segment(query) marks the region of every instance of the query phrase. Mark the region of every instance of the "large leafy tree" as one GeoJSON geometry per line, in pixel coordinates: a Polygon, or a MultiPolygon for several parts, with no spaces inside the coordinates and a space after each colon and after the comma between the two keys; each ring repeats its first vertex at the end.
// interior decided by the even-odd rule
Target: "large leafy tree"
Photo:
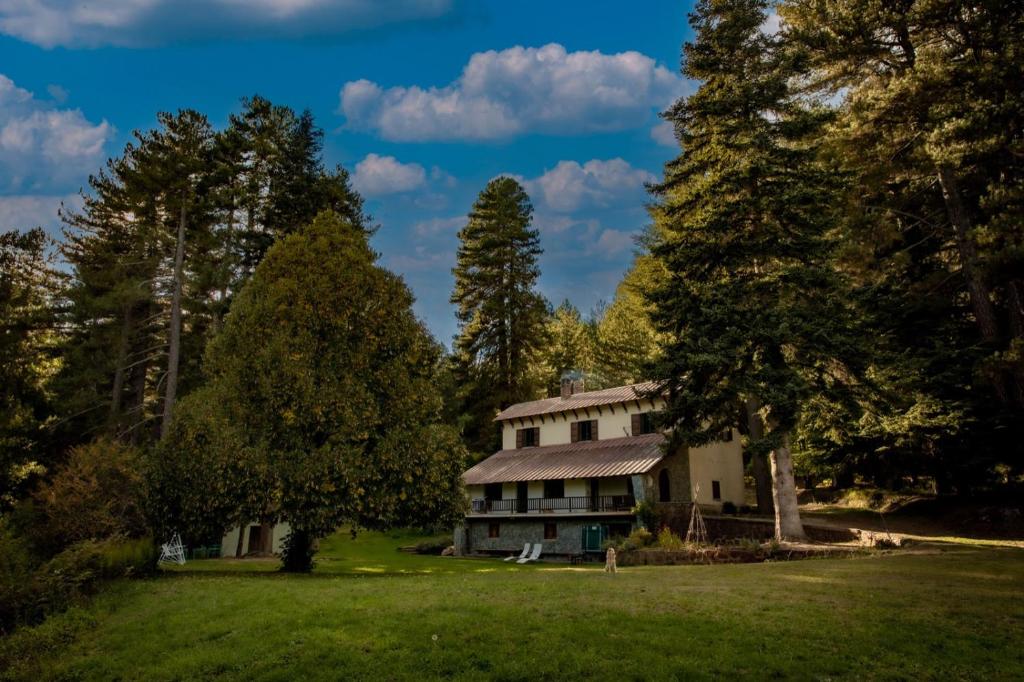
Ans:
{"type": "Polygon", "coordinates": [[[530,371],[530,361],[544,344],[547,303],[535,289],[539,271],[537,259],[541,252],[538,231],[531,226],[533,208],[525,191],[514,178],[503,176],[489,182],[475,201],[465,227],[459,232],[460,244],[454,271],[456,284],[450,301],[456,305],[460,331],[454,344],[459,380],[463,387],[463,401],[468,416],[463,432],[469,447],[478,452],[491,452],[497,446],[497,431],[491,421],[498,410],[511,404],[536,397],[539,386],[530,371]]]}
{"type": "Polygon", "coordinates": [[[1021,428],[1024,405],[1024,279],[1024,233],[1020,218],[1024,201],[1024,125],[1020,113],[1024,107],[1024,11],[1018,2],[833,0],[828,2],[788,0],[780,5],[791,47],[808,58],[807,91],[820,97],[840,93],[841,105],[828,142],[850,173],[854,198],[844,221],[846,254],[841,263],[861,284],[861,298],[873,313],[882,362],[876,369],[891,398],[889,416],[860,418],[826,407],[807,441],[823,455],[884,482],[908,473],[930,475],[947,491],[989,481],[1007,463],[1018,473],[1024,465],[1021,428]],[[839,414],[846,427],[824,418],[839,414]]]}
{"type": "Polygon", "coordinates": [[[746,411],[754,427],[748,437],[754,456],[770,455],[777,537],[804,537],[797,506],[790,441],[807,397],[841,380],[845,312],[829,258],[828,231],[833,204],[828,169],[819,166],[811,139],[818,126],[818,112],[804,108],[787,87],[793,71],[776,38],[759,30],[766,17],[767,0],[701,0],[691,17],[696,39],[685,46],[684,75],[702,83],[696,93],[676,103],[667,114],[683,147],[680,157],[666,165],[664,181],[656,188],[654,255],[662,261],[668,277],[653,291],[654,322],[668,340],[657,370],[669,395],[665,416],[677,439],[693,446],[708,442],[746,411]]]}
{"type": "MultiPolygon", "coordinates": [[[[378,266],[362,226],[331,212],[324,212],[307,227],[277,241],[233,303],[225,325],[207,350],[207,387],[183,412],[161,450],[157,471],[192,471],[206,480],[227,479],[211,489],[233,488],[221,522],[228,525],[256,513],[263,522],[287,520],[292,528],[285,567],[304,569],[312,539],[331,533],[344,523],[375,528],[396,525],[451,525],[464,504],[459,482],[465,454],[454,432],[439,423],[441,399],[433,380],[440,350],[412,312],[412,294],[399,277],[378,266]],[[185,460],[206,447],[208,468],[185,460]]],[[[162,476],[166,515],[181,511],[182,525],[192,524],[208,534],[217,525],[198,511],[185,476],[181,488],[162,476]]]]}

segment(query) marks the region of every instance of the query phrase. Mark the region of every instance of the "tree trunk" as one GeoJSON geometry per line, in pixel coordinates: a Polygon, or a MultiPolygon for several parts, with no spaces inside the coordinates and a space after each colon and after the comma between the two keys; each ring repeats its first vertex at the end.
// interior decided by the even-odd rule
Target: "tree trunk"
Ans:
{"type": "MultiPolygon", "coordinates": [[[[1011,338],[1016,339],[1024,338],[1024,282],[1017,279],[1012,279],[1007,286],[1010,328],[1011,338]]],[[[1013,374],[1015,381],[1015,397],[1018,407],[1024,407],[1024,368],[1019,361],[1013,366],[1013,374]]]]}
{"type": "MultiPolygon", "coordinates": [[[[771,471],[767,456],[760,453],[753,453],[751,459],[751,472],[754,478],[758,513],[764,515],[773,515],[775,509],[773,501],[773,488],[771,471]]],[[[752,442],[760,441],[764,435],[764,427],[762,419],[759,413],[760,403],[755,397],[746,401],[746,407],[749,437],[752,442]]]]}
{"type": "Polygon", "coordinates": [[[127,370],[127,361],[130,341],[132,314],[132,305],[128,304],[124,309],[121,334],[119,342],[113,381],[109,419],[110,428],[115,436],[118,419],[120,415],[127,370]]]}
{"type": "Polygon", "coordinates": [[[181,206],[175,253],[174,268],[174,281],[171,308],[170,332],[167,379],[165,394],[161,434],[167,433],[172,419],[177,389],[180,347],[181,325],[181,304],[183,284],[183,267],[186,213],[184,200],[181,206]]]}
{"type": "Polygon", "coordinates": [[[775,536],[777,540],[803,541],[807,539],[800,519],[791,453],[789,446],[789,433],[783,435],[782,443],[771,453],[770,458],[773,482],[773,498],[775,509],[775,536]]]}
{"type": "Polygon", "coordinates": [[[995,311],[978,265],[977,249],[970,236],[970,221],[959,191],[958,183],[955,173],[948,166],[939,166],[938,177],[949,218],[954,230],[963,273],[965,278],[972,307],[983,338],[987,343],[996,340],[999,332],[995,311]]]}
{"type": "Polygon", "coordinates": [[[273,533],[274,523],[269,520],[265,519],[261,521],[259,533],[260,541],[260,549],[262,553],[268,555],[273,553],[273,533]]]}

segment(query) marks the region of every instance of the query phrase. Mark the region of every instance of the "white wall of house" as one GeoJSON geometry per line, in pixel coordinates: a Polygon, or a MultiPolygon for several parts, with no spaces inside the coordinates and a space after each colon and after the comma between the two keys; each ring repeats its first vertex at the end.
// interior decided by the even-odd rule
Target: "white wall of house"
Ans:
{"type": "Polygon", "coordinates": [[[571,422],[592,419],[598,420],[598,440],[626,437],[631,435],[631,415],[638,413],[664,409],[664,400],[655,399],[653,409],[649,400],[643,398],[638,406],[636,401],[613,405],[602,405],[599,413],[597,408],[589,408],[589,418],[585,411],[555,413],[543,416],[543,422],[540,416],[528,418],[503,422],[502,433],[502,449],[516,449],[516,430],[520,428],[539,427],[539,446],[571,443],[570,426],[571,422]]]}
{"type": "MultiPolygon", "coordinates": [[[[221,557],[235,557],[237,547],[239,528],[235,527],[223,536],[221,546],[221,557]]],[[[290,529],[288,522],[280,522],[274,526],[272,534],[272,552],[279,555],[283,546],[283,541],[290,529]]],[[[242,554],[245,555],[249,550],[249,533],[251,528],[258,527],[259,524],[251,524],[244,529],[245,535],[243,541],[243,545],[242,554]]]]}
{"type": "Polygon", "coordinates": [[[565,497],[587,497],[589,494],[589,482],[585,479],[569,479],[565,481],[565,497]]]}
{"type": "Polygon", "coordinates": [[[738,506],[745,502],[742,451],[739,433],[733,430],[733,440],[726,442],[716,442],[697,448],[690,448],[689,455],[691,486],[700,485],[696,501],[701,504],[714,505],[729,501],[738,506]],[[721,500],[713,500],[713,483],[716,479],[721,485],[721,500]]]}

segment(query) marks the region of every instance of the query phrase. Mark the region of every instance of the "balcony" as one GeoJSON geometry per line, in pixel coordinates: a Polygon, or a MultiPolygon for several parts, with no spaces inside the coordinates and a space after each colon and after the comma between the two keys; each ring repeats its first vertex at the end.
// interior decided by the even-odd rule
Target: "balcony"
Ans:
{"type": "Polygon", "coordinates": [[[472,500],[472,514],[533,514],[556,513],[630,512],[635,507],[635,498],[631,495],[608,495],[606,496],[582,496],[551,498],[527,498],[492,500],[479,498],[472,500]]]}

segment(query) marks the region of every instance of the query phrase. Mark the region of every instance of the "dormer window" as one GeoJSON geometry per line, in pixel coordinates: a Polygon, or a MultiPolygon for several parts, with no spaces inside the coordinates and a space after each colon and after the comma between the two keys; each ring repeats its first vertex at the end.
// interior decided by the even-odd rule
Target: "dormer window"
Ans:
{"type": "Polygon", "coordinates": [[[575,422],[570,425],[570,437],[571,442],[590,441],[598,439],[598,429],[597,420],[588,420],[575,422]]]}
{"type": "Polygon", "coordinates": [[[516,429],[516,448],[531,447],[535,447],[539,445],[539,427],[530,427],[532,428],[516,429]]]}

